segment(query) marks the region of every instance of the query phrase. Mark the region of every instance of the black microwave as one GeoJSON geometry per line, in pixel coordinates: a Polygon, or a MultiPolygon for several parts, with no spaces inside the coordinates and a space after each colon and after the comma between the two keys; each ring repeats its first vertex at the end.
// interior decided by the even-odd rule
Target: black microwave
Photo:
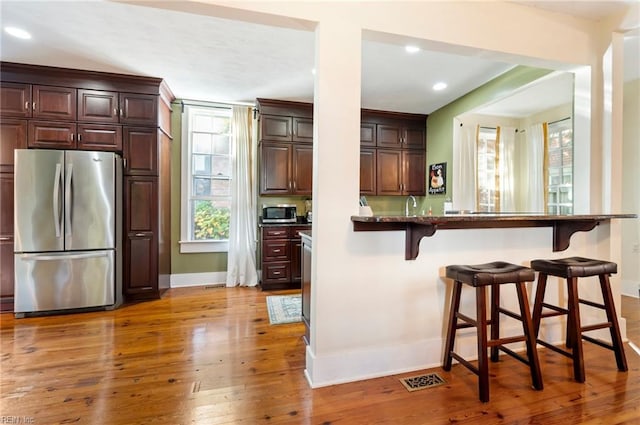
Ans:
{"type": "Polygon", "coordinates": [[[297,219],[296,212],[296,206],[288,204],[281,204],[277,205],[263,205],[262,212],[262,223],[296,223],[297,219]]]}

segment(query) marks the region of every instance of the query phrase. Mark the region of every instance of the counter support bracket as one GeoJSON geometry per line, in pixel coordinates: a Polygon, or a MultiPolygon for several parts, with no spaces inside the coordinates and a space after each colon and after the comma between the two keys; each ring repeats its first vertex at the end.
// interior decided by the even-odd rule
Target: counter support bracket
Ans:
{"type": "Polygon", "coordinates": [[[426,236],[429,237],[436,233],[437,226],[433,224],[424,224],[408,223],[406,228],[405,247],[405,260],[414,260],[417,258],[419,251],[419,244],[422,238],[426,236]]]}
{"type": "Polygon", "coordinates": [[[556,252],[566,250],[570,244],[570,239],[573,234],[578,231],[589,231],[595,228],[600,222],[596,220],[585,220],[581,221],[556,221],[553,225],[553,251],[556,252]]]}

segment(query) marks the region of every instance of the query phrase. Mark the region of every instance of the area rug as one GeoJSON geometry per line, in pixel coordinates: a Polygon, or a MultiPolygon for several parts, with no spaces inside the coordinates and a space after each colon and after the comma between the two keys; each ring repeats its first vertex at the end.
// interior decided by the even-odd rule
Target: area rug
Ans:
{"type": "Polygon", "coordinates": [[[270,324],[279,324],[299,322],[301,321],[301,295],[299,294],[291,295],[267,296],[266,299],[268,312],[269,316],[270,324]]]}

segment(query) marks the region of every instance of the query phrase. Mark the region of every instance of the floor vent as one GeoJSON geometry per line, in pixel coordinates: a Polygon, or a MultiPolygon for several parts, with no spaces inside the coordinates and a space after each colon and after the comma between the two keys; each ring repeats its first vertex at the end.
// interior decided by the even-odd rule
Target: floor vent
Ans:
{"type": "Polygon", "coordinates": [[[404,386],[410,392],[438,386],[446,383],[446,381],[436,373],[430,373],[416,376],[401,378],[400,381],[404,386]]]}

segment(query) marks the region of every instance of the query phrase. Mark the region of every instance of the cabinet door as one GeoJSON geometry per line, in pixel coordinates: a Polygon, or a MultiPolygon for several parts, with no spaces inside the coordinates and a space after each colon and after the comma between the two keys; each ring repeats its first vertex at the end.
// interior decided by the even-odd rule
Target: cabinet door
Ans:
{"type": "Polygon", "coordinates": [[[364,195],[376,195],[376,150],[371,148],[361,148],[360,153],[360,193],[364,195]]]}
{"type": "Polygon", "coordinates": [[[303,118],[293,117],[292,120],[293,129],[292,140],[294,142],[313,143],[313,120],[308,118],[303,118]]]}
{"type": "Polygon", "coordinates": [[[22,149],[27,147],[27,120],[7,119],[3,118],[0,122],[0,172],[13,172],[14,158],[14,149],[22,149]]]}
{"type": "Polygon", "coordinates": [[[158,219],[158,211],[157,178],[151,177],[126,177],[125,182],[125,248],[123,260],[124,268],[123,290],[127,295],[156,297],[158,292],[158,245],[157,241],[158,219]]]}
{"type": "Polygon", "coordinates": [[[42,119],[65,120],[76,120],[77,116],[77,89],[60,87],[33,85],[33,117],[42,119]]]}
{"type": "Polygon", "coordinates": [[[372,147],[376,146],[376,125],[372,123],[361,123],[360,142],[361,146],[372,146],[372,147]]]}
{"type": "Polygon", "coordinates": [[[85,150],[116,151],[122,151],[122,126],[118,125],[102,124],[78,124],[78,148],[85,150]]]}
{"type": "Polygon", "coordinates": [[[404,130],[404,147],[409,148],[424,149],[426,145],[425,128],[408,128],[404,130]]]}
{"type": "Polygon", "coordinates": [[[387,125],[377,124],[377,131],[376,135],[377,139],[377,146],[381,147],[396,148],[400,148],[402,144],[403,131],[401,127],[387,125]]]}
{"type": "Polygon", "coordinates": [[[14,229],[14,191],[13,184],[14,180],[12,172],[0,173],[0,277],[0,311],[13,310],[14,278],[14,239],[13,235],[14,229]]]}
{"type": "Polygon", "coordinates": [[[292,167],[293,171],[292,184],[292,194],[299,195],[312,195],[312,178],[313,150],[312,146],[301,146],[293,145],[292,156],[292,167]]]}
{"type": "Polygon", "coordinates": [[[76,123],[62,122],[29,121],[28,142],[29,147],[57,149],[76,149],[76,123]]]}
{"type": "Polygon", "coordinates": [[[377,195],[398,195],[402,194],[402,190],[401,186],[402,180],[402,151],[396,150],[384,150],[378,149],[376,160],[376,177],[377,195]]]}
{"type": "Polygon", "coordinates": [[[426,171],[425,154],[420,151],[403,151],[403,194],[410,195],[417,195],[424,196],[426,193],[426,171]]]}
{"type": "Polygon", "coordinates": [[[261,143],[261,194],[286,194],[290,192],[291,184],[291,144],[283,144],[261,143]]]}
{"type": "Polygon", "coordinates": [[[129,175],[151,175],[156,176],[158,168],[157,147],[157,131],[155,128],[137,127],[125,127],[123,132],[124,136],[123,144],[124,150],[124,157],[126,161],[126,166],[125,173],[129,175]]]}
{"type": "Polygon", "coordinates": [[[291,117],[287,117],[264,114],[260,115],[260,127],[261,131],[260,140],[271,141],[292,141],[292,121],[291,117]]]}
{"type": "Polygon", "coordinates": [[[78,92],[78,121],[116,123],[119,121],[119,96],[117,92],[79,89],[78,92]]]}
{"type": "Polygon", "coordinates": [[[32,110],[31,85],[29,84],[2,82],[0,88],[0,112],[3,117],[9,117],[26,118],[32,116],[32,110]]]}
{"type": "Polygon", "coordinates": [[[299,237],[289,241],[290,247],[290,267],[291,281],[299,284],[301,281],[302,272],[301,267],[301,255],[302,243],[299,237]]]}
{"type": "Polygon", "coordinates": [[[312,249],[311,245],[307,243],[303,243],[301,259],[301,267],[302,271],[301,282],[301,298],[302,320],[305,326],[305,341],[308,346],[310,343],[310,326],[311,322],[310,315],[311,285],[311,263],[312,249]]]}
{"type": "Polygon", "coordinates": [[[158,98],[154,95],[150,95],[126,93],[121,93],[119,101],[120,111],[120,122],[124,124],[145,125],[156,126],[158,121],[158,98]]]}

